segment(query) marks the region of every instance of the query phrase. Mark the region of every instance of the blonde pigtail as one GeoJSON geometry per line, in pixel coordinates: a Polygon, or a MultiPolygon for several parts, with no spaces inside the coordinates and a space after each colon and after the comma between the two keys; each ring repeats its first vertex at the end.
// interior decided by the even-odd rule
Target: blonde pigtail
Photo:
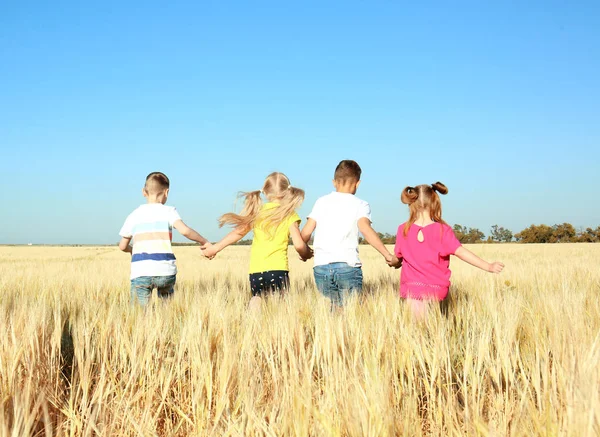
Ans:
{"type": "Polygon", "coordinates": [[[236,228],[241,228],[246,230],[252,228],[260,213],[262,205],[261,190],[255,190],[255,191],[239,193],[241,194],[237,197],[244,197],[245,199],[243,208],[240,214],[230,213],[223,214],[219,219],[219,227],[222,227],[226,225],[230,225],[236,228]]]}

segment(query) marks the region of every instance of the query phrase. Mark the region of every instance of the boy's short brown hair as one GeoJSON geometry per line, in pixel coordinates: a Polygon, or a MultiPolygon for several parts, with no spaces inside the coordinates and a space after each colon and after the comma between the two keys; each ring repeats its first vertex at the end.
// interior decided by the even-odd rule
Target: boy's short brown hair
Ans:
{"type": "Polygon", "coordinates": [[[337,182],[345,183],[350,180],[355,181],[360,181],[362,171],[360,167],[356,161],[352,160],[342,160],[335,169],[334,178],[337,182]]]}
{"type": "Polygon", "coordinates": [[[163,192],[169,188],[170,184],[169,178],[165,174],[161,172],[152,172],[147,176],[144,188],[148,193],[153,194],[157,194],[163,192]]]}

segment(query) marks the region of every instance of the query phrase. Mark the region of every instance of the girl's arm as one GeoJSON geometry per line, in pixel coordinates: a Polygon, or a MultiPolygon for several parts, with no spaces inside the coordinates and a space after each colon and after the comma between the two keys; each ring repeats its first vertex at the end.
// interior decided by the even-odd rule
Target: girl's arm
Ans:
{"type": "Polygon", "coordinates": [[[304,242],[308,242],[310,239],[316,227],[316,221],[309,217],[301,232],[301,235],[304,242]]]}
{"type": "Polygon", "coordinates": [[[461,246],[456,250],[455,254],[458,258],[468,263],[485,271],[492,273],[499,273],[504,269],[504,264],[500,262],[489,263],[479,257],[467,249],[461,246]]]}
{"type": "Polygon", "coordinates": [[[235,228],[221,240],[213,245],[209,243],[201,247],[202,255],[210,259],[214,258],[217,254],[226,247],[239,241],[246,235],[249,233],[250,229],[248,228],[235,228]]]}
{"type": "MultiPolygon", "coordinates": [[[[300,256],[302,261],[305,261],[313,257],[313,253],[312,249],[308,246],[301,233],[299,227],[298,222],[294,222],[290,227],[289,230],[295,250],[297,251],[300,256]]],[[[305,227],[306,230],[306,224],[305,227]]]]}

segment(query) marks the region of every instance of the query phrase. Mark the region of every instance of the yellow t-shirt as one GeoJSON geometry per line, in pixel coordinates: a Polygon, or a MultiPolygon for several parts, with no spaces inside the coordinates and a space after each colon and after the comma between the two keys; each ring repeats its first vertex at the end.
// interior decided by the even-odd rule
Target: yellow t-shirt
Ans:
{"type": "MultiPolygon", "coordinates": [[[[289,227],[295,222],[301,223],[301,217],[295,212],[287,218],[276,228],[271,228],[270,233],[261,227],[260,218],[255,224],[253,229],[254,235],[251,250],[249,273],[257,273],[275,270],[289,270],[288,257],[289,227]]],[[[278,203],[269,202],[264,205],[262,211],[277,207],[278,203]]]]}

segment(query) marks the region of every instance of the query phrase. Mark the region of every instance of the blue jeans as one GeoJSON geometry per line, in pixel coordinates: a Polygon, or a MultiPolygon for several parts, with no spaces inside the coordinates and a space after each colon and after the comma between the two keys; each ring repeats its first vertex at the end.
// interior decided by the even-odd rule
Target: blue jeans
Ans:
{"type": "Polygon", "coordinates": [[[174,292],[174,287],[176,280],[176,275],[170,276],[145,276],[136,278],[131,280],[131,303],[135,304],[136,299],[141,306],[147,305],[151,297],[152,291],[155,287],[159,298],[170,298],[174,292]]]}
{"type": "Polygon", "coordinates": [[[344,305],[344,301],[351,295],[362,291],[363,279],[362,271],[361,267],[352,267],[346,263],[332,263],[325,265],[315,266],[313,270],[316,285],[319,291],[326,297],[330,299],[333,305],[340,307],[344,305]]]}

